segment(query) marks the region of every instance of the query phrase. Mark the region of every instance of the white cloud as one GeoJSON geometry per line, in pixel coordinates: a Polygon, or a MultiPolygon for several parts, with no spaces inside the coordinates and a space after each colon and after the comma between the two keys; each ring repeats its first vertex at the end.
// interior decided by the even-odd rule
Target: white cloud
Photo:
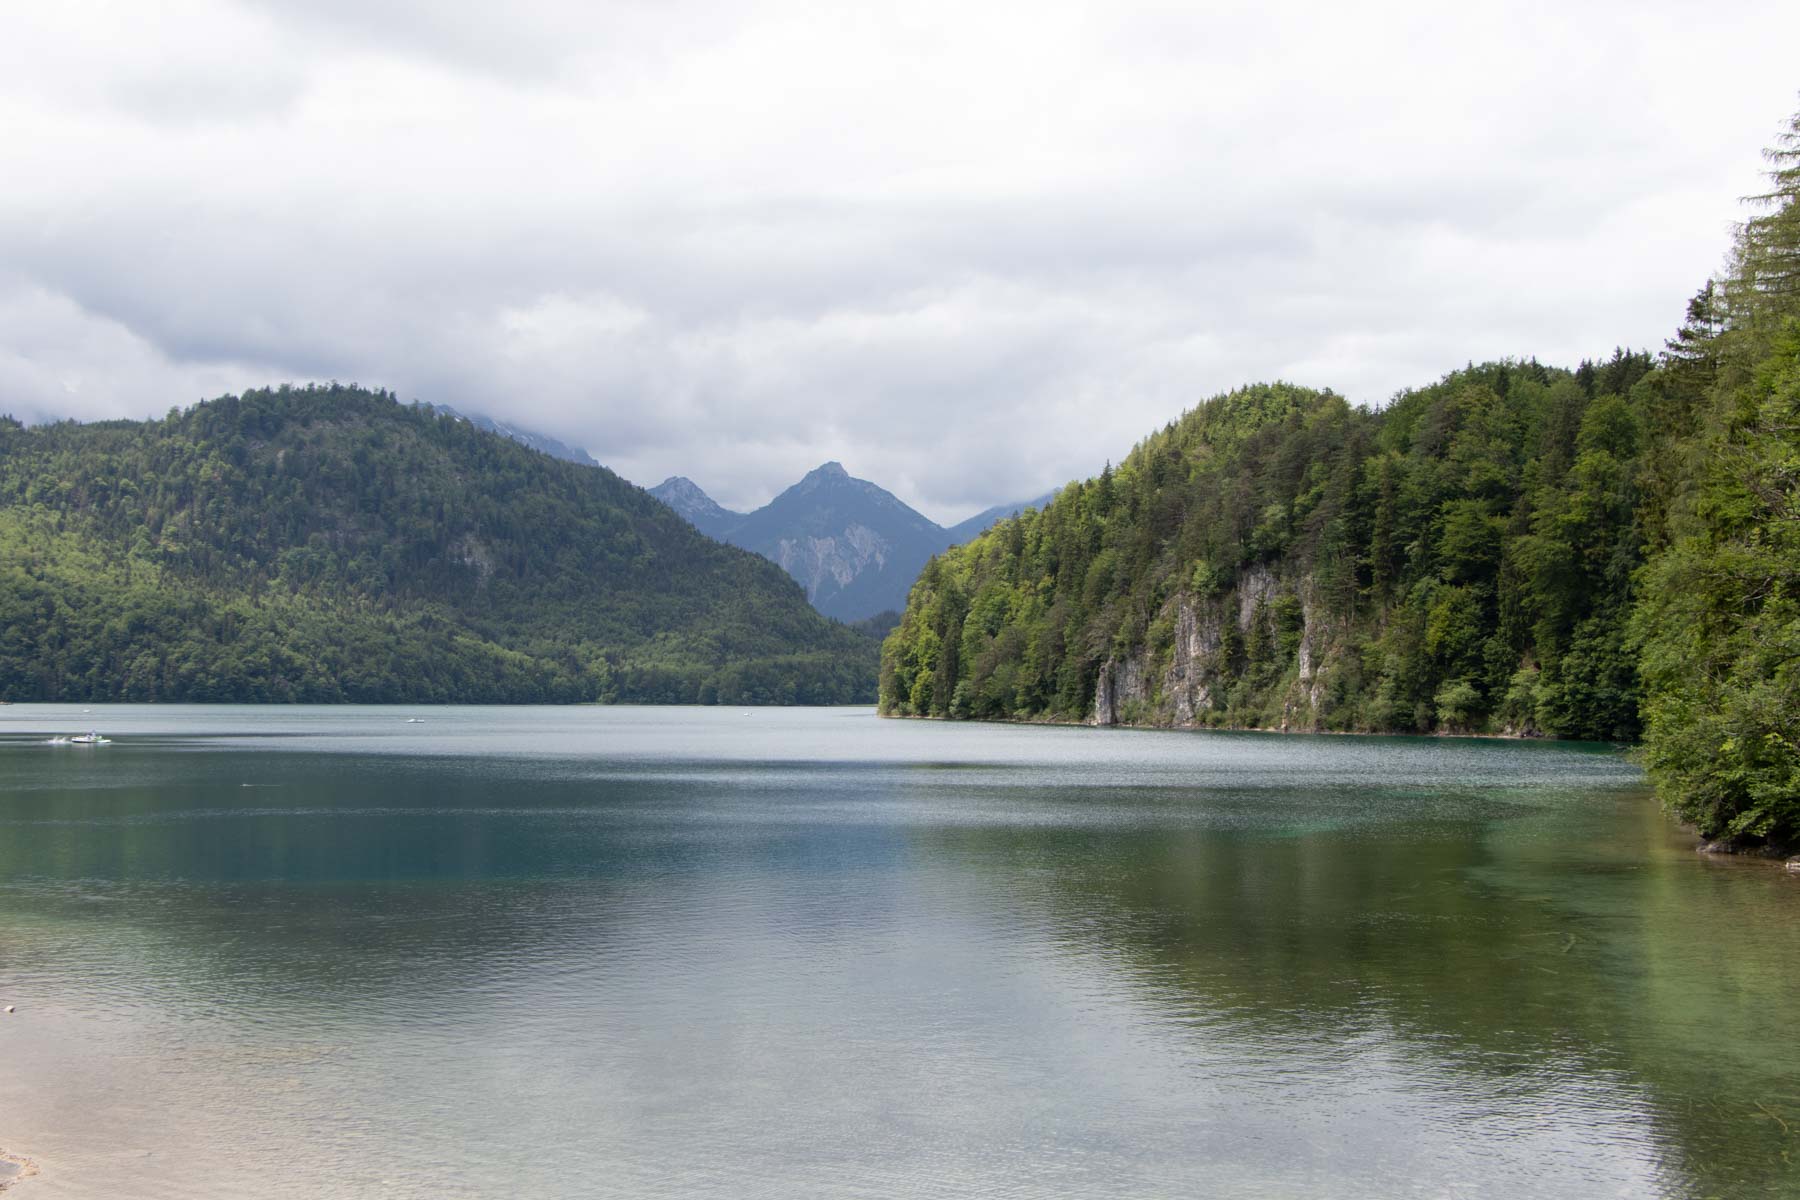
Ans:
{"type": "Polygon", "coordinates": [[[1796,103],[1789,48],[1800,43],[1800,11],[1784,3],[1724,7],[1700,17],[1677,5],[1263,5],[558,3],[485,5],[386,0],[317,4],[189,0],[30,6],[0,15],[0,138],[10,181],[0,192],[0,408],[77,416],[136,415],[230,389],[292,379],[353,379],[545,428],[645,483],[684,472],[729,504],[753,505],[829,457],[946,519],[1087,472],[1198,399],[1242,382],[1283,376],[1373,402],[1470,360],[1513,354],[1562,361],[1660,341],[1723,252],[1738,196],[1755,189],[1759,148],[1796,103]]]}
{"type": "Polygon", "coordinates": [[[0,396],[0,411],[30,422],[66,418],[159,417],[169,409],[221,394],[271,367],[232,359],[189,364],[174,361],[155,344],[119,322],[82,309],[68,298],[28,283],[0,278],[0,396]]]}

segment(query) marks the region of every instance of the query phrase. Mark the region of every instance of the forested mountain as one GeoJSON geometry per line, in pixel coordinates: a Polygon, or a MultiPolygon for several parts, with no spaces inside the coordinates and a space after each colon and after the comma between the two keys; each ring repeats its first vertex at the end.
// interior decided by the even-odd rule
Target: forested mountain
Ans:
{"type": "Polygon", "coordinates": [[[400,406],[387,394],[334,386],[252,392],[207,402],[157,421],[26,426],[0,419],[0,695],[9,699],[255,701],[558,701],[845,702],[873,696],[873,641],[818,616],[784,573],[762,559],[707,539],[657,501],[605,469],[559,461],[429,408],[400,406]]]}
{"type": "Polygon", "coordinates": [[[1139,446],[1117,468],[1067,488],[1043,511],[1016,519],[929,564],[914,592],[885,668],[883,701],[895,711],[1135,722],[1341,729],[1507,728],[1603,738],[1636,736],[1635,682],[1612,675],[1624,610],[1589,625],[1601,591],[1628,600],[1634,504],[1600,454],[1636,461],[1637,421],[1618,397],[1650,369],[1648,357],[1625,355],[1578,375],[1530,363],[1471,368],[1373,413],[1332,394],[1283,385],[1251,387],[1204,403],[1139,446]]]}
{"type": "Polygon", "coordinates": [[[1775,151],[1772,193],[1740,234],[1728,277],[1705,288],[1661,359],[1624,351],[1571,372],[1522,361],[1471,367],[1369,412],[1330,394],[1277,383],[1210,399],[1140,444],[1122,463],[927,564],[883,653],[880,705],[886,713],[1343,730],[1499,731],[1646,742],[1650,771],[1672,806],[1709,836],[1792,845],[1800,828],[1800,117],[1775,151]]]}
{"type": "Polygon", "coordinates": [[[839,463],[827,462],[766,505],[748,514],[722,508],[691,480],[677,475],[648,490],[707,535],[754,551],[778,563],[802,585],[815,608],[842,621],[859,623],[901,608],[917,572],[933,554],[988,527],[1001,518],[1048,499],[996,506],[950,529],[941,527],[874,483],[851,477],[839,463]]]}

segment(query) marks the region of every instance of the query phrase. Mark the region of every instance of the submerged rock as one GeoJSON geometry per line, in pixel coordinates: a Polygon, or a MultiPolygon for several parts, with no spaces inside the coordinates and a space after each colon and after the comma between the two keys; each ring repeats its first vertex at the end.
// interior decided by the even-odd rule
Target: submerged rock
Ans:
{"type": "Polygon", "coordinates": [[[1727,855],[1766,859],[1785,859],[1783,865],[1787,870],[1800,873],[1800,855],[1791,855],[1792,846],[1773,846],[1763,843],[1746,843],[1727,838],[1704,840],[1695,848],[1698,853],[1712,855],[1727,855]]]}

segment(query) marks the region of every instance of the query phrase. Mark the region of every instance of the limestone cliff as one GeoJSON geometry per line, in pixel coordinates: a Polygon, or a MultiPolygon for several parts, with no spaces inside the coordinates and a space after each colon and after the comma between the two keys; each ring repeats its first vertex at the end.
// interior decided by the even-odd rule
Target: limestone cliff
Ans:
{"type": "Polygon", "coordinates": [[[1299,630],[1286,640],[1293,652],[1271,664],[1279,695],[1278,728],[1306,730],[1324,729],[1322,699],[1329,667],[1325,652],[1328,636],[1310,578],[1284,583],[1265,567],[1248,570],[1236,588],[1221,597],[1205,598],[1182,592],[1169,600],[1162,615],[1173,633],[1168,645],[1158,650],[1148,645],[1124,656],[1109,657],[1100,668],[1095,688],[1091,722],[1096,725],[1139,724],[1193,728],[1223,721],[1231,688],[1244,678],[1245,664],[1236,648],[1250,645],[1260,632],[1271,645],[1283,646],[1278,600],[1291,599],[1299,606],[1299,630]]]}

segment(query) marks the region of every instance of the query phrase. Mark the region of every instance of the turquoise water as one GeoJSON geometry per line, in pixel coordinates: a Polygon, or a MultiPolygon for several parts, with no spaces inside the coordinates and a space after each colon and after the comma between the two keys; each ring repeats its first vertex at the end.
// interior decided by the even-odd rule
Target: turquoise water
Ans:
{"type": "Polygon", "coordinates": [[[0,1145],[41,1165],[17,1194],[30,1197],[519,1196],[1758,1196],[1800,1193],[1800,880],[1768,865],[1708,861],[1658,813],[1632,763],[1605,747],[1473,741],[1173,733],[879,721],[867,710],[13,707],[0,709],[0,1006],[0,1145]],[[44,738],[94,728],[116,739],[105,747],[48,746],[44,738]]]}

